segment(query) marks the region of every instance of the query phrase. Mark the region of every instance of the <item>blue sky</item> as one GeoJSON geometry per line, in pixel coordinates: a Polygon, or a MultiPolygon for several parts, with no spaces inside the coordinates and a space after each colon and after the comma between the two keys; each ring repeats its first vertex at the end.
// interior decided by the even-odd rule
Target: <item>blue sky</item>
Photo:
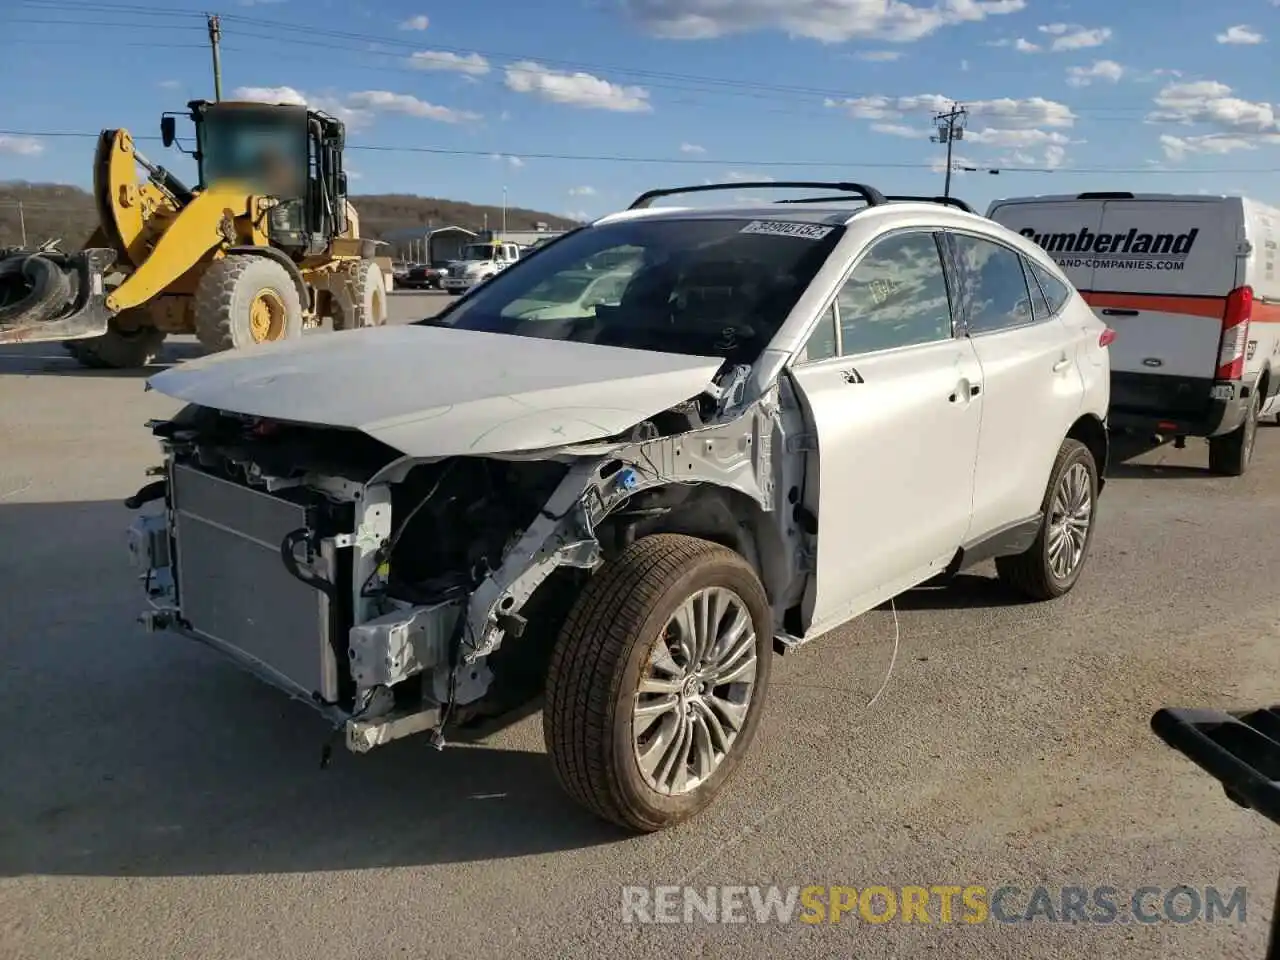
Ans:
{"type": "MultiPolygon", "coordinates": [[[[648,187],[738,179],[859,179],[898,194],[940,191],[943,148],[929,141],[935,112],[954,98],[970,110],[959,162],[1002,172],[958,173],[952,191],[980,207],[999,196],[1110,188],[1170,192],[1241,192],[1280,206],[1280,103],[1280,8],[1280,0],[935,0],[258,0],[5,0],[0,15],[0,88],[7,91],[0,132],[0,178],[89,184],[93,140],[39,135],[125,125],[139,137],[156,135],[159,113],[213,93],[203,11],[222,13],[224,96],[303,100],[347,120],[354,191],[417,193],[485,203],[502,202],[565,214],[593,216],[617,209],[648,187]]],[[[147,155],[185,174],[185,159],[144,141],[147,155]]]]}

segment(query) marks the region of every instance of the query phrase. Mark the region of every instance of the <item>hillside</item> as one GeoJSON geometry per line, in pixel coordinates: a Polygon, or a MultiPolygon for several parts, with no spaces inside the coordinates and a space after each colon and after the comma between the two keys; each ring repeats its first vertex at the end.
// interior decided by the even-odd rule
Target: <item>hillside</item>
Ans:
{"type": "MultiPolygon", "coordinates": [[[[96,214],[90,193],[73,186],[55,184],[35,184],[18,181],[0,183],[0,247],[19,245],[22,241],[22,224],[24,220],[28,245],[33,246],[49,238],[63,237],[63,249],[74,250],[86,239],[96,224],[96,214]]],[[[379,240],[388,234],[417,227],[456,225],[479,231],[486,222],[492,229],[502,225],[501,207],[473,205],[465,202],[408,195],[378,194],[351,197],[360,216],[362,235],[379,240]]],[[[551,229],[564,229],[574,222],[548,213],[509,207],[506,212],[507,227],[512,230],[530,230],[538,222],[546,223],[551,229]]]]}

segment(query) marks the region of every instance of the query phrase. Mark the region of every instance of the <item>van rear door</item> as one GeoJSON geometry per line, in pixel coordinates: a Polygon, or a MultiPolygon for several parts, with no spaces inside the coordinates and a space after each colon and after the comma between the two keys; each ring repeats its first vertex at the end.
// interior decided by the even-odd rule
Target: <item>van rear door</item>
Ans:
{"type": "Polygon", "coordinates": [[[1076,290],[1089,291],[1094,283],[1094,269],[1090,255],[1080,253],[1078,249],[1082,244],[1091,244],[1100,230],[1104,214],[1104,201],[1097,199],[1077,199],[1065,197],[1028,200],[998,201],[988,210],[988,218],[1035,242],[1054,258],[1076,290]]]}
{"type": "Polygon", "coordinates": [[[1117,410],[1175,420],[1200,416],[1209,406],[1211,386],[1217,371],[1227,296],[1237,284],[1237,251],[1241,221],[1228,199],[1152,199],[1106,200],[1101,228],[1093,246],[1093,280],[1084,297],[1117,335],[1111,346],[1112,406],[1117,410]]]}

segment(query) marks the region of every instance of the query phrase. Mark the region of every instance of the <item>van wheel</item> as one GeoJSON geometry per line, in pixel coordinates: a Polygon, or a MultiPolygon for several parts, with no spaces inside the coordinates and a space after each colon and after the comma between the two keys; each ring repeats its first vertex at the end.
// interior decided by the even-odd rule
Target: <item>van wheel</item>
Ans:
{"type": "Polygon", "coordinates": [[[1042,504],[1041,528],[1034,543],[1023,553],[996,558],[996,568],[1000,579],[1030,599],[1043,601],[1063,596],[1074,587],[1084,567],[1096,522],[1098,485],[1098,468],[1093,455],[1083,443],[1069,438],[1063,442],[1053,467],[1042,504]]]}
{"type": "Polygon", "coordinates": [[[761,718],[772,658],[772,617],[767,597],[753,569],[738,554],[714,543],[688,536],[661,534],[639,539],[591,579],[567,618],[550,658],[543,732],[558,782],[573,799],[604,819],[638,832],[653,832],[690,818],[711,803],[748,751],[761,718]]]}
{"type": "Polygon", "coordinates": [[[1209,439],[1209,471],[1220,475],[1238,477],[1245,473],[1252,458],[1261,410],[1261,392],[1255,389],[1244,422],[1237,429],[1226,435],[1209,439]]]}

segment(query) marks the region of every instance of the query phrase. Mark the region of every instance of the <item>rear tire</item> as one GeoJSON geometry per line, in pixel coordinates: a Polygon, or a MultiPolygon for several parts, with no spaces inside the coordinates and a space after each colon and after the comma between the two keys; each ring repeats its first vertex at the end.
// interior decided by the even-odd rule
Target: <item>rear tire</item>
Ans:
{"type": "Polygon", "coordinates": [[[344,275],[350,286],[354,312],[352,316],[347,316],[340,305],[335,311],[333,324],[335,331],[385,325],[388,316],[387,293],[384,274],[376,262],[360,260],[344,268],[344,275]]]}
{"type": "Polygon", "coordinates": [[[544,713],[544,737],[557,779],[568,795],[601,818],[637,832],[654,832],[692,817],[712,801],[748,752],[761,718],[772,658],[772,620],[768,599],[754,571],[738,554],[711,542],[683,535],[659,534],[636,541],[590,580],[567,618],[551,656],[544,713]],[[714,630],[694,631],[711,604],[723,604],[714,630]]]}
{"type": "Polygon", "coordinates": [[[153,327],[141,326],[132,330],[122,330],[114,319],[109,323],[107,332],[100,336],[82,340],[64,341],[64,348],[83,366],[90,369],[135,369],[147,366],[159,355],[166,337],[165,333],[153,327]]]}
{"type": "Polygon", "coordinates": [[[1247,470],[1256,444],[1256,436],[1261,410],[1261,392],[1255,388],[1245,420],[1237,429],[1226,435],[1209,439],[1209,470],[1215,474],[1234,477],[1242,476],[1247,470]]]}
{"type": "Polygon", "coordinates": [[[293,279],[285,268],[271,259],[251,254],[231,254],[211,263],[197,285],[194,306],[196,335],[202,346],[213,352],[237,349],[299,337],[303,335],[303,309],[293,279]]]}
{"type": "Polygon", "coordinates": [[[1085,565],[1096,522],[1099,483],[1097,463],[1086,445],[1069,437],[1063,442],[1053,466],[1043,499],[1041,527],[1034,543],[1023,553],[996,558],[997,573],[1001,580],[1030,599],[1044,601],[1063,596],[1074,587],[1085,565]]]}

